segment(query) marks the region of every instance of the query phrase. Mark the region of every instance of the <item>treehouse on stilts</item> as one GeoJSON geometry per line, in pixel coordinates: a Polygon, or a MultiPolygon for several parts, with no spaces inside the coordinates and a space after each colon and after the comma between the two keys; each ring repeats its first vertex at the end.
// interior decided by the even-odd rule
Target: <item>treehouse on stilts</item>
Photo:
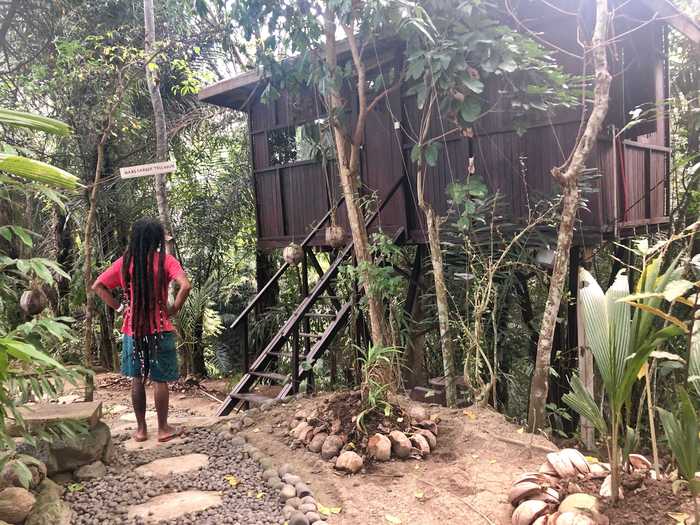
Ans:
{"type": "MultiPolygon", "coordinates": [[[[241,407],[296,393],[302,380],[313,390],[313,366],[350,321],[358,323],[356,333],[364,333],[362,319],[353,315],[360,291],[343,295],[336,284],[340,266],[353,260],[353,245],[331,155],[322,145],[332,144],[322,101],[311,89],[303,93],[282,91],[273,101],[263,96],[269,81],[254,70],[203,88],[200,100],[247,113],[256,206],[258,247],[262,250],[285,248],[286,260],[268,282],[259,283],[259,294],[247,305],[232,326],[239,331],[244,374],[218,412],[222,415],[241,407]],[[249,319],[268,291],[296,264],[300,264],[300,298],[295,310],[259,352],[251,353],[249,319]],[[256,386],[261,384],[277,385],[264,396],[256,386]],[[331,253],[330,264],[320,264],[319,252],[331,253]],[[318,274],[314,285],[310,287],[310,273],[318,274]],[[279,372],[281,363],[292,373],[279,372]]],[[[668,224],[670,155],[669,122],[664,106],[669,94],[667,30],[671,26],[700,43],[700,27],[667,0],[612,1],[615,15],[612,26],[615,39],[610,59],[613,77],[610,108],[604,129],[587,164],[596,190],[587,195],[587,206],[580,209],[571,261],[571,291],[576,292],[576,272],[582,248],[661,230],[668,224]],[[631,115],[640,107],[643,113],[639,123],[630,127],[631,115]]],[[[449,215],[447,185],[467,178],[471,167],[500,198],[514,223],[528,215],[528,197],[556,195],[557,191],[550,169],[563,164],[578,138],[583,113],[581,105],[553,113],[535,112],[525,131],[517,130],[511,114],[498,110],[498,85],[487,85],[483,95],[484,105],[494,109],[474,124],[473,133],[452,133],[445,136],[436,166],[428,170],[424,195],[439,216],[449,215]]],[[[397,88],[372,110],[367,121],[361,158],[362,192],[375,197],[376,205],[364,215],[369,232],[381,230],[394,242],[419,246],[409,281],[406,309],[411,312],[426,244],[424,218],[416,203],[416,167],[409,157],[413,144],[406,131],[418,129],[419,114],[414,97],[397,88]]],[[[565,72],[578,76],[586,72],[577,33],[579,24],[593,24],[592,2],[557,1],[558,9],[538,0],[508,1],[519,22],[504,14],[504,22],[556,47],[556,58],[565,72]],[[565,13],[579,11],[579,20],[565,13]]],[[[392,39],[365,46],[371,73],[376,74],[402,70],[403,44],[392,39]]],[[[577,347],[576,323],[568,322],[568,348],[577,347]]],[[[341,42],[338,46],[339,62],[349,60],[349,49],[341,42]]],[[[439,131],[444,124],[438,118],[432,125],[439,131]]],[[[349,104],[353,119],[355,102],[349,104]]]]}

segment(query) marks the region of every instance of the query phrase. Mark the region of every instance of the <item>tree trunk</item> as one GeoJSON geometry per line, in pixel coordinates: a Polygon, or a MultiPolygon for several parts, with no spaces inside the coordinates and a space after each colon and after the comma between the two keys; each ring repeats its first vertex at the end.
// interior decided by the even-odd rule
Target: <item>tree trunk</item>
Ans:
{"type": "Polygon", "coordinates": [[[205,344],[203,334],[203,321],[200,317],[196,324],[194,332],[194,341],[192,346],[191,359],[191,368],[190,373],[198,379],[201,379],[207,377],[206,364],[205,365],[204,348],[205,344]]]}
{"type": "Polygon", "coordinates": [[[425,364],[425,345],[426,331],[423,326],[424,317],[424,307],[425,295],[418,286],[412,309],[408,334],[407,334],[405,363],[407,363],[404,380],[407,387],[424,386],[428,384],[428,379],[425,364]]]}
{"type": "Polygon", "coordinates": [[[609,13],[607,0],[596,0],[596,20],[591,49],[585,50],[593,55],[595,74],[594,98],[592,110],[582,135],[575,147],[569,163],[563,172],[561,168],[553,168],[552,174],[562,187],[563,193],[562,212],[557,241],[557,247],[547,300],[542,320],[529,401],[528,425],[531,432],[536,432],[546,426],[545,407],[547,399],[551,352],[555,326],[561,302],[568,265],[568,257],[572,241],[579,196],[578,179],[601,131],[608,110],[611,76],[608,70],[606,44],[609,13]]]}
{"type": "MultiPolygon", "coordinates": [[[[156,160],[160,162],[168,160],[168,144],[166,122],[164,108],[159,88],[160,81],[152,67],[153,62],[148,62],[145,69],[148,88],[154,115],[154,124],[156,135],[156,160]]],[[[164,227],[168,252],[172,253],[174,245],[173,231],[168,202],[165,178],[165,174],[155,175],[155,192],[160,222],[164,227]]],[[[155,28],[153,0],[144,0],[145,51],[146,56],[150,57],[154,52],[155,36],[155,28]]]]}
{"type": "MultiPolygon", "coordinates": [[[[369,246],[369,239],[364,217],[359,205],[360,191],[360,138],[362,131],[364,115],[358,116],[358,122],[354,138],[350,138],[337,114],[345,105],[336,81],[337,58],[335,34],[336,28],[334,14],[330,9],[325,15],[325,26],[326,40],[325,51],[326,63],[332,78],[328,99],[329,115],[334,135],[337,154],[338,169],[354,245],[354,250],[362,283],[368,303],[372,344],[376,346],[385,346],[387,342],[384,315],[381,299],[371,286],[369,266],[372,262],[369,246]]],[[[358,77],[357,87],[359,98],[364,98],[366,89],[363,66],[355,61],[358,77]]],[[[381,375],[390,388],[395,387],[392,370],[387,366],[381,375]]]]}
{"type": "MultiPolygon", "coordinates": [[[[104,149],[108,131],[105,131],[97,145],[97,154],[94,178],[92,182],[92,188],[89,194],[89,209],[85,224],[83,250],[84,248],[84,260],[83,271],[86,299],[86,304],[84,334],[83,363],[84,368],[90,369],[92,362],[92,354],[94,334],[93,329],[93,319],[95,311],[95,305],[94,296],[91,289],[93,279],[92,264],[92,238],[97,209],[97,196],[99,185],[101,180],[104,155],[104,149]]],[[[86,379],[85,392],[85,401],[93,401],[94,385],[89,375],[86,379]]]]}
{"type": "Polygon", "coordinates": [[[418,182],[418,196],[419,204],[426,216],[427,228],[434,282],[439,324],[440,338],[442,351],[443,369],[445,377],[445,384],[446,402],[448,407],[455,407],[457,398],[455,378],[455,360],[449,324],[449,307],[447,287],[445,281],[443,260],[440,243],[440,219],[431,207],[424,201],[422,184],[418,182]]]}

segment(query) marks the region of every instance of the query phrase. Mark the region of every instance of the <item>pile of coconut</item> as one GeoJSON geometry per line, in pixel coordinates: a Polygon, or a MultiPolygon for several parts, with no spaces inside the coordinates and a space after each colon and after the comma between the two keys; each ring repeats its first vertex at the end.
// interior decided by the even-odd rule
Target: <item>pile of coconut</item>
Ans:
{"type": "MultiPolygon", "coordinates": [[[[598,498],[582,491],[576,483],[591,479],[604,479],[599,492],[601,497],[611,497],[611,484],[610,467],[609,463],[591,462],[576,449],[564,449],[558,452],[550,453],[538,472],[524,474],[514,482],[509,494],[509,501],[515,508],[512,517],[512,525],[607,525],[610,521],[600,511],[598,498]]],[[[656,477],[651,464],[643,455],[629,454],[625,469],[635,474],[640,480],[647,477],[656,477]]],[[[620,499],[625,496],[620,488],[620,499]]]]}
{"type": "Polygon", "coordinates": [[[392,459],[421,459],[429,455],[437,446],[437,438],[439,417],[429,415],[426,408],[420,405],[413,405],[406,410],[396,404],[389,415],[381,414],[358,421],[359,392],[342,392],[323,401],[322,405],[308,412],[303,410],[298,411],[290,425],[290,448],[306,447],[310,451],[321,455],[322,459],[334,462],[336,469],[352,473],[360,471],[367,461],[388,461],[392,459]]]}

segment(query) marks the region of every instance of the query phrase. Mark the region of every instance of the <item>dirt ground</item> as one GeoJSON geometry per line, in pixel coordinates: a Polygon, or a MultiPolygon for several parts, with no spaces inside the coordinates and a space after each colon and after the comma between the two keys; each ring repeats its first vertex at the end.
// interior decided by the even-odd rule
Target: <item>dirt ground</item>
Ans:
{"type": "MultiPolygon", "coordinates": [[[[510,523],[511,508],[507,501],[507,494],[513,480],[520,474],[537,468],[543,462],[546,452],[557,449],[540,435],[533,438],[491,410],[476,407],[454,410],[432,406],[429,413],[440,415],[438,446],[434,454],[423,460],[392,461],[369,466],[360,474],[348,476],[339,473],[317,455],[302,449],[290,450],[284,434],[297,411],[310,409],[322,399],[323,395],[296,400],[264,410],[253,410],[250,414],[253,423],[241,432],[253,444],[280,464],[289,463],[312,487],[321,503],[326,507],[342,509],[328,520],[332,525],[344,525],[400,523],[418,525],[441,525],[445,523],[506,525],[510,523]]],[[[96,398],[103,401],[105,420],[115,433],[128,432],[135,427],[130,404],[129,383],[115,374],[102,374],[98,376],[96,398]]],[[[198,416],[212,416],[219,404],[196,388],[182,389],[176,385],[171,395],[171,414],[176,419],[198,416]]],[[[202,385],[209,393],[221,399],[226,396],[227,386],[224,381],[206,381],[202,385]]],[[[152,391],[148,390],[148,407],[152,410],[152,391]]]]}

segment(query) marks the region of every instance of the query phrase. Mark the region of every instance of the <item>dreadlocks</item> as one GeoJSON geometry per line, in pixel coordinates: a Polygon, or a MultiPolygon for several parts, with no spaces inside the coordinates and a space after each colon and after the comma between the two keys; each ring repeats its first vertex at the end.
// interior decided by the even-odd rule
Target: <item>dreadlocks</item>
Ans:
{"type": "Polygon", "coordinates": [[[167,291],[167,283],[165,273],[165,241],[164,230],[159,221],[149,218],[138,219],[133,225],[129,244],[123,256],[122,276],[127,297],[131,297],[131,320],[135,351],[134,358],[139,360],[144,381],[148,377],[150,366],[149,355],[151,351],[156,352],[158,347],[163,317],[166,311],[167,291]],[[157,271],[154,269],[157,257],[157,271]]]}

